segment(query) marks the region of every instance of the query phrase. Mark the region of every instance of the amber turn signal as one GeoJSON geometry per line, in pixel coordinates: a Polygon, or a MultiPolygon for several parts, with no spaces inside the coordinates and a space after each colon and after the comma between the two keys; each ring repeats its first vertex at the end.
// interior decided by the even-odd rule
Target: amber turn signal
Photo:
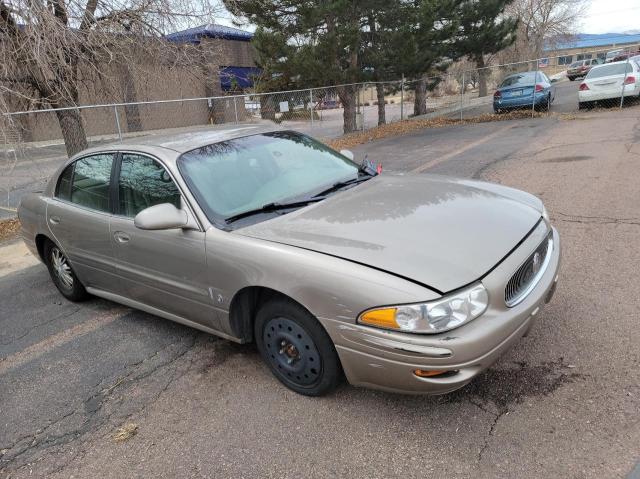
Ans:
{"type": "Polygon", "coordinates": [[[425,370],[417,369],[413,371],[416,376],[421,377],[433,377],[443,375],[449,373],[450,373],[450,371],[438,370],[425,370]]]}
{"type": "Polygon", "coordinates": [[[383,309],[377,309],[366,312],[360,316],[359,320],[363,324],[390,329],[401,329],[395,319],[396,313],[396,308],[385,308],[383,309]]]}

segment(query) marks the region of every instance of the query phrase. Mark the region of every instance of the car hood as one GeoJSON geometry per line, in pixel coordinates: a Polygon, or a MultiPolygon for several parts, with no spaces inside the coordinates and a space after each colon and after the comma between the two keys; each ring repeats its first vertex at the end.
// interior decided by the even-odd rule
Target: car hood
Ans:
{"type": "Polygon", "coordinates": [[[494,184],[429,175],[399,175],[383,174],[320,202],[279,217],[236,230],[234,233],[316,251],[384,270],[426,285],[440,293],[451,291],[480,278],[509,253],[532,229],[541,218],[542,204],[536,197],[524,192],[494,184]]]}

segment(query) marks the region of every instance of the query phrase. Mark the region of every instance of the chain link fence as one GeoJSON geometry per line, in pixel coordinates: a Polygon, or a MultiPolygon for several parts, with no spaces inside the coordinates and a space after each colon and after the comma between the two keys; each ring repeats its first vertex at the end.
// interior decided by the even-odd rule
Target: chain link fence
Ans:
{"type": "Polygon", "coordinates": [[[307,133],[322,139],[332,139],[343,135],[347,124],[349,131],[364,131],[382,125],[415,118],[426,119],[468,120],[480,118],[486,121],[515,110],[536,116],[576,112],[581,109],[602,108],[622,108],[640,102],[640,57],[632,57],[640,47],[629,47],[626,58],[597,71],[606,73],[585,77],[594,66],[604,63],[602,50],[581,54],[579,59],[565,56],[498,65],[479,69],[457,69],[455,63],[447,73],[420,79],[365,83],[270,93],[229,94],[216,97],[83,106],[75,108],[4,113],[0,118],[0,217],[13,215],[21,197],[27,192],[41,190],[52,173],[67,157],[67,149],[78,150],[108,142],[121,141],[143,135],[165,135],[187,131],[215,129],[244,124],[273,124],[307,133]]]}

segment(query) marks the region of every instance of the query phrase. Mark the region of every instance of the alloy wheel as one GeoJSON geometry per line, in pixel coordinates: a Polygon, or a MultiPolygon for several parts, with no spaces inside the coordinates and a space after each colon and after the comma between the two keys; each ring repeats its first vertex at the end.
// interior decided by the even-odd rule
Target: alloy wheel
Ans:
{"type": "Polygon", "coordinates": [[[54,246],[51,250],[51,262],[54,273],[64,287],[72,289],[74,280],[71,268],[66,258],[59,248],[54,246]]]}

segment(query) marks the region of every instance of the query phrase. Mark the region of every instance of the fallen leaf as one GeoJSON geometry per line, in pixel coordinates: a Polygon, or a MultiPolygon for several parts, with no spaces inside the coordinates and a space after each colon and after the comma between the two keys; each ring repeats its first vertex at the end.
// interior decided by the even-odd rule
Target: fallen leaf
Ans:
{"type": "Polygon", "coordinates": [[[117,430],[113,437],[114,441],[118,442],[122,442],[128,440],[136,434],[138,429],[138,425],[134,423],[128,423],[121,427],[117,430]]]}

